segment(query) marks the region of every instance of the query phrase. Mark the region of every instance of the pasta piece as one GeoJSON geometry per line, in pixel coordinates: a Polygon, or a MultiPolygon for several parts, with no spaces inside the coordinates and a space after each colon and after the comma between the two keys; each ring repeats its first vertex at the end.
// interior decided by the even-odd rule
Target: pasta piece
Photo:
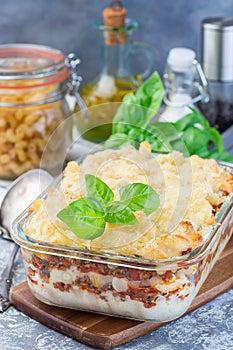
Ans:
{"type": "Polygon", "coordinates": [[[22,149],[18,148],[16,148],[16,153],[18,160],[22,163],[26,161],[27,160],[27,156],[26,152],[22,149]]]}

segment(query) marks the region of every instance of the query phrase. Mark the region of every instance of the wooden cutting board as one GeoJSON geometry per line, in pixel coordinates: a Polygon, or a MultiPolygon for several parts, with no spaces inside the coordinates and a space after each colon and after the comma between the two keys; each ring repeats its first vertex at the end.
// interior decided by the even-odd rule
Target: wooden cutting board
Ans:
{"type": "MultiPolygon", "coordinates": [[[[10,297],[12,303],[15,307],[36,320],[55,330],[90,346],[106,350],[115,347],[159,328],[165,324],[156,324],[148,322],[141,322],[80,311],[61,308],[47,305],[39,301],[32,295],[26,281],[12,288],[10,297]]],[[[208,278],[205,282],[199,293],[186,313],[190,312],[213,299],[213,298],[233,287],[233,237],[212,270],[208,278]]]]}

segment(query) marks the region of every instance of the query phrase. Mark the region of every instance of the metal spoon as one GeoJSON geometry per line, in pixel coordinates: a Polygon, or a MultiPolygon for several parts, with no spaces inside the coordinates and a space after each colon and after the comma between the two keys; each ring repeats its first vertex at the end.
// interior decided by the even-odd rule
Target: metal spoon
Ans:
{"type": "Polygon", "coordinates": [[[10,258],[1,276],[0,285],[0,312],[5,312],[3,311],[7,310],[10,305],[9,295],[11,286],[12,284],[13,272],[14,262],[16,258],[19,249],[19,245],[14,244],[14,247],[11,253],[11,254],[10,258]]]}
{"type": "MultiPolygon", "coordinates": [[[[53,178],[49,173],[41,169],[34,169],[25,173],[15,180],[8,189],[2,201],[0,212],[0,237],[6,240],[13,242],[11,235],[11,225],[13,221],[23,210],[27,208],[34,199],[52,182],[53,178]]],[[[10,305],[9,294],[12,283],[14,262],[19,249],[18,245],[14,244],[14,247],[12,251],[8,262],[0,278],[0,312],[5,311],[10,305]]]]}

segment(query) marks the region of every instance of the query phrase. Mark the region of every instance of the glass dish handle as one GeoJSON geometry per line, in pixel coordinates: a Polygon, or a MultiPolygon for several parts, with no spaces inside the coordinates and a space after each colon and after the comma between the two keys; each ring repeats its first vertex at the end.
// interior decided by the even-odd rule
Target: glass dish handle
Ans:
{"type": "Polygon", "coordinates": [[[135,41],[134,41],[130,43],[131,47],[130,57],[131,55],[133,56],[137,51],[141,51],[146,56],[148,60],[148,64],[147,67],[144,72],[139,72],[139,74],[136,74],[140,76],[142,80],[144,80],[149,77],[153,70],[155,65],[156,60],[156,56],[155,51],[152,46],[143,42],[135,41]]]}

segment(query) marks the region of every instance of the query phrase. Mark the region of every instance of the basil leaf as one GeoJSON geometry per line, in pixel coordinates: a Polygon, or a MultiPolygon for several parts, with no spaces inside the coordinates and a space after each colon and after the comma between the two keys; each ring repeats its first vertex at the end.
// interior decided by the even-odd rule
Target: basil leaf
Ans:
{"type": "Polygon", "coordinates": [[[178,130],[176,131],[183,131],[190,127],[191,126],[195,126],[193,125],[198,124],[202,126],[204,130],[209,128],[209,124],[205,117],[192,108],[189,109],[193,112],[189,114],[188,114],[177,121],[178,122],[173,123],[174,127],[178,130]]]}
{"type": "Polygon", "coordinates": [[[198,152],[204,148],[207,148],[210,140],[210,136],[207,130],[202,130],[194,126],[190,126],[189,128],[185,130],[181,138],[186,146],[188,150],[190,155],[196,154],[200,154],[198,152]]]}
{"type": "Polygon", "coordinates": [[[224,150],[222,153],[219,153],[217,149],[209,151],[208,155],[206,155],[206,158],[211,158],[221,161],[230,162],[228,163],[233,163],[233,156],[228,152],[224,150]]]}
{"type": "Polygon", "coordinates": [[[133,92],[131,92],[124,96],[124,97],[120,106],[117,110],[117,112],[113,120],[112,129],[113,134],[116,133],[125,133],[129,128],[128,124],[132,124],[131,112],[132,113],[134,113],[134,105],[137,105],[137,101],[135,96],[133,92]]]}
{"type": "Polygon", "coordinates": [[[147,113],[145,118],[143,124],[140,124],[140,126],[146,126],[150,120],[154,117],[158,110],[162,102],[164,94],[164,91],[163,84],[158,73],[154,72],[138,89],[136,93],[136,98],[139,104],[147,108],[147,113]]]}
{"type": "Polygon", "coordinates": [[[57,214],[57,217],[67,225],[78,237],[82,239],[91,240],[96,238],[102,235],[105,229],[105,214],[103,209],[99,202],[95,199],[90,197],[83,197],[71,203],[57,214]]]}
{"type": "Polygon", "coordinates": [[[85,177],[87,192],[89,197],[93,197],[96,199],[100,202],[102,206],[104,206],[114,200],[114,194],[112,190],[110,189],[108,185],[99,178],[93,175],[89,174],[88,173],[85,177]]]}
{"type": "Polygon", "coordinates": [[[138,223],[138,221],[136,217],[133,213],[131,209],[124,204],[119,201],[116,201],[106,208],[106,215],[105,220],[110,223],[112,224],[127,225],[133,225],[138,223]]]}
{"type": "Polygon", "coordinates": [[[119,193],[121,202],[123,202],[133,211],[135,211],[143,209],[146,213],[148,215],[155,211],[159,206],[160,202],[159,197],[155,190],[152,187],[142,183],[134,183],[125,186],[120,189],[119,193]]]}
{"type": "Polygon", "coordinates": [[[137,104],[137,100],[135,94],[133,92],[129,92],[131,93],[126,94],[123,99],[123,102],[127,104],[137,104]]]}
{"type": "Polygon", "coordinates": [[[210,139],[217,148],[219,153],[222,153],[224,150],[224,143],[222,138],[220,134],[217,130],[213,128],[209,128],[210,139]]]}
{"type": "Polygon", "coordinates": [[[181,142],[180,138],[180,134],[174,127],[171,123],[165,122],[155,122],[155,123],[148,125],[147,130],[149,132],[153,135],[153,137],[146,140],[151,144],[152,148],[152,152],[153,151],[157,153],[168,153],[175,149],[172,145],[172,142],[176,142],[180,144],[183,144],[178,147],[182,148],[182,151],[185,152],[185,147],[183,142],[181,142]],[[183,145],[183,149],[181,146],[183,145]]]}
{"type": "Polygon", "coordinates": [[[125,132],[131,129],[131,127],[135,125],[140,126],[145,124],[147,109],[148,108],[142,107],[138,101],[127,102],[126,103],[127,99],[123,99],[122,103],[118,109],[113,121],[113,133],[120,133],[125,132]]]}
{"type": "Polygon", "coordinates": [[[104,147],[105,149],[110,148],[116,149],[122,147],[122,146],[131,145],[136,146],[136,143],[132,137],[127,134],[121,133],[117,133],[112,135],[111,135],[104,144],[104,147]]]}
{"type": "Polygon", "coordinates": [[[113,133],[128,133],[132,126],[136,125],[140,127],[146,127],[151,119],[155,116],[161,104],[164,94],[164,90],[162,82],[158,73],[154,72],[138,89],[135,96],[132,92],[124,96],[122,103],[118,109],[113,121],[113,133]]]}

